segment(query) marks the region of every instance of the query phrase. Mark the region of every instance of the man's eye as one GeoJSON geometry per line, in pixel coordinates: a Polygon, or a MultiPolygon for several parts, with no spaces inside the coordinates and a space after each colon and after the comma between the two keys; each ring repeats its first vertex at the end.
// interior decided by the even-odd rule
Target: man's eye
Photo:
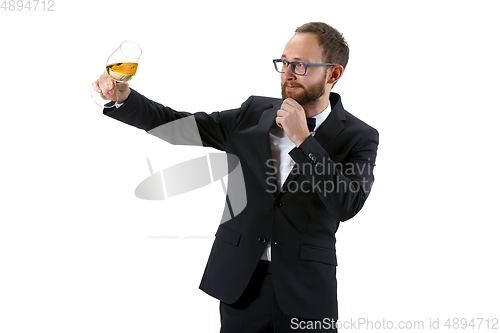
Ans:
{"type": "Polygon", "coordinates": [[[301,62],[297,62],[299,63],[296,63],[296,67],[300,69],[303,69],[305,66],[305,64],[301,62]]]}

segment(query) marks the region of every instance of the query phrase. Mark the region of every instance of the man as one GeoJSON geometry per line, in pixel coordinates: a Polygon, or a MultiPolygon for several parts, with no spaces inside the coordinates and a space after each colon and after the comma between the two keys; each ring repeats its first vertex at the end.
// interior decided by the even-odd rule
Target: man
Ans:
{"type": "MultiPolygon", "coordinates": [[[[337,319],[335,234],[340,222],[350,219],[363,207],[371,188],[378,141],[378,132],[343,109],[339,94],[329,92],[343,74],[348,58],[348,45],[338,31],[324,23],[312,22],[299,27],[286,45],[281,58],[274,60],[277,71],[281,73],[282,99],[252,96],[237,109],[220,112],[194,114],[203,145],[216,148],[238,156],[245,178],[247,205],[243,211],[232,219],[219,226],[213,246],[200,286],[202,290],[220,300],[221,332],[236,333],[318,331],[335,331],[333,323],[337,319]]],[[[107,98],[124,104],[117,108],[103,111],[109,116],[148,131],[165,123],[194,115],[184,112],[178,112],[150,100],[129,88],[128,84],[114,84],[106,74],[93,84],[95,90],[107,98]]]]}

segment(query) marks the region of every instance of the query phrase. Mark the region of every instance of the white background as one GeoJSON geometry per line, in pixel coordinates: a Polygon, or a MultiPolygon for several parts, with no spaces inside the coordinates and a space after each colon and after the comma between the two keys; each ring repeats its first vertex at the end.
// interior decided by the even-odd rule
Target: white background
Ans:
{"type": "Polygon", "coordinates": [[[0,10],[1,173],[0,276],[0,332],[148,332],[217,332],[219,328],[218,302],[197,289],[224,204],[220,183],[165,201],[145,201],[134,197],[135,186],[150,174],[145,158],[150,158],[155,171],[204,154],[208,149],[172,146],[141,131],[104,116],[90,98],[91,83],[103,72],[106,59],[123,40],[134,40],[142,46],[143,56],[131,86],[150,98],[179,110],[209,112],[237,107],[251,94],[279,97],[279,76],[273,69],[271,60],[280,56],[284,46],[297,27],[308,21],[325,21],[343,32],[352,50],[346,73],[333,90],[341,94],[345,108],[380,131],[380,143],[373,191],[363,210],[353,219],[342,224],[338,232],[338,277],[340,318],[345,321],[365,318],[374,321],[424,321],[439,319],[442,332],[446,318],[499,318],[498,171],[498,96],[500,84],[497,1],[254,1],[244,4],[234,1],[71,1],[55,0],[54,12],[0,10]],[[154,237],[170,235],[203,235],[202,239],[170,239],[154,237]]]}

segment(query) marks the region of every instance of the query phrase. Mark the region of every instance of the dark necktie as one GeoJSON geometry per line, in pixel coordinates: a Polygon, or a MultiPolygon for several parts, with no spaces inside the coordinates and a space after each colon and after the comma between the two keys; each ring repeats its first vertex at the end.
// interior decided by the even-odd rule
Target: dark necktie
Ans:
{"type": "Polygon", "coordinates": [[[316,125],[316,119],[314,118],[306,118],[307,126],[310,132],[312,132],[314,129],[316,125]]]}

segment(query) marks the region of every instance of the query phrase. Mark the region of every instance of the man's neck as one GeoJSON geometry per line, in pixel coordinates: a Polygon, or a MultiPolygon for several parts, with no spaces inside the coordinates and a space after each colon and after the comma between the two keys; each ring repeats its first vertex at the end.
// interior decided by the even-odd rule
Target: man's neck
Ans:
{"type": "Polygon", "coordinates": [[[327,95],[323,95],[321,98],[314,102],[307,105],[303,106],[306,116],[307,117],[313,117],[319,114],[325,110],[328,106],[329,102],[329,94],[327,95]]]}

